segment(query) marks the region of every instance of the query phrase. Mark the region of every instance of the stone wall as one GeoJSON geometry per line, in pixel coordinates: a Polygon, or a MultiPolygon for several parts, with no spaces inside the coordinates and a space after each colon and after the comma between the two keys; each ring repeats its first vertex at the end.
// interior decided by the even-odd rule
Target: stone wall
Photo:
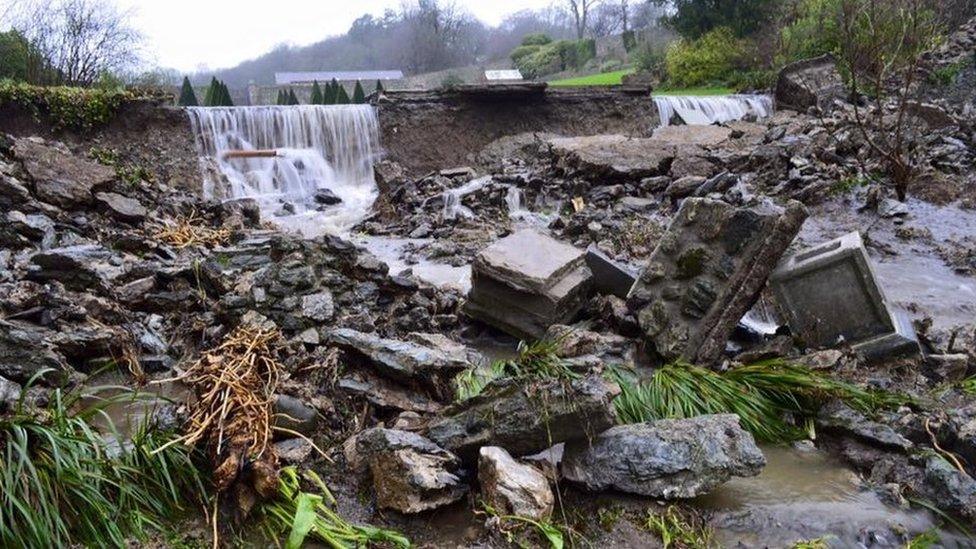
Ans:
{"type": "Polygon", "coordinates": [[[571,136],[613,133],[634,136],[648,136],[658,123],[657,111],[646,88],[600,88],[546,89],[544,85],[527,83],[508,86],[463,86],[454,90],[419,92],[389,92],[377,101],[383,145],[388,157],[415,173],[472,164],[474,155],[491,142],[503,136],[529,132],[546,132],[571,136]]]}

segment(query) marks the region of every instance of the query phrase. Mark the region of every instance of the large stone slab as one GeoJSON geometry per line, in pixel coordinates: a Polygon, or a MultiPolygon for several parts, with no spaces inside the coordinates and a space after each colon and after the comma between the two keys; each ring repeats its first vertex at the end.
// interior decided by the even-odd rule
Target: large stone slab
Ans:
{"type": "Polygon", "coordinates": [[[920,349],[910,322],[891,308],[877,279],[859,233],[853,232],[831,241],[795,254],[784,260],[771,275],[770,282],[783,317],[796,335],[810,348],[822,348],[848,344],[870,359],[918,353],[920,349]]]}
{"type": "Polygon", "coordinates": [[[550,139],[549,144],[559,166],[565,171],[598,180],[603,179],[623,181],[635,181],[647,177],[667,174],[668,167],[676,154],[675,147],[663,140],[647,138],[633,138],[621,135],[595,135],[578,137],[559,137],[550,139]]]}
{"type": "Polygon", "coordinates": [[[627,304],[635,313],[646,339],[662,358],[711,365],[720,359],[729,336],[739,321],[757,300],[771,272],[798,232],[807,214],[802,204],[793,200],[783,208],[767,202],[753,207],[736,208],[722,201],[700,198],[690,198],[685,200],[630,293],[627,304]]]}
{"type": "Polygon", "coordinates": [[[625,299],[636,281],[638,274],[628,267],[613,260],[597,248],[595,244],[586,249],[586,263],[593,275],[594,286],[598,292],[604,295],[613,295],[625,299]]]}
{"type": "Polygon", "coordinates": [[[740,427],[738,415],[724,414],[697,417],[689,419],[663,420],[642,424],[618,426],[608,430],[592,441],[580,441],[567,444],[563,456],[562,469],[564,477],[593,491],[612,489],[652,497],[670,499],[695,497],[706,493],[735,476],[756,476],[766,464],[765,459],[751,435],[740,427]]]}
{"type": "Polygon", "coordinates": [[[475,259],[472,268],[478,273],[502,282],[516,289],[531,292],[542,293],[549,289],[567,273],[577,268],[583,261],[584,253],[571,245],[565,244],[531,229],[525,229],[497,241],[482,251],[475,259]]]}
{"type": "Polygon", "coordinates": [[[619,387],[597,374],[567,382],[560,380],[537,381],[528,384],[512,379],[504,379],[493,382],[479,395],[461,402],[445,410],[441,418],[432,422],[428,427],[427,436],[437,444],[454,452],[466,461],[474,461],[480,448],[484,446],[500,446],[517,457],[539,452],[560,442],[592,437],[612,426],[617,421],[611,400],[619,393],[619,387]]]}

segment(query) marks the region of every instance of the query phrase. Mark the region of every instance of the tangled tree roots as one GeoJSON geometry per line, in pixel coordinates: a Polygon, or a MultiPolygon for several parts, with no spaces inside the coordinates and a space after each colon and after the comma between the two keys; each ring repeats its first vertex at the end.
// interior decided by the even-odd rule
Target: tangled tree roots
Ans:
{"type": "Polygon", "coordinates": [[[223,244],[230,238],[230,231],[225,228],[211,228],[205,225],[204,220],[196,216],[196,214],[179,218],[174,222],[155,232],[155,237],[178,249],[199,245],[211,247],[223,244]]]}
{"type": "Polygon", "coordinates": [[[186,370],[179,379],[191,387],[197,398],[191,405],[189,419],[185,434],[177,440],[189,446],[204,445],[213,464],[213,480],[224,510],[239,519],[247,515],[258,500],[273,497],[278,490],[278,459],[271,444],[273,425],[273,402],[281,368],[275,357],[275,348],[280,339],[278,331],[249,326],[241,326],[228,336],[222,344],[204,354],[186,370]]]}

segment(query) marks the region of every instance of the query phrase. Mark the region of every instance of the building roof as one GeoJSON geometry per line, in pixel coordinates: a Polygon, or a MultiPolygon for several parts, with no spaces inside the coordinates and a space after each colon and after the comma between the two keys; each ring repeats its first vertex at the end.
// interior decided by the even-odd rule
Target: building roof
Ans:
{"type": "Polygon", "coordinates": [[[275,73],[275,81],[277,85],[283,85],[299,83],[309,83],[314,81],[325,82],[333,80],[344,81],[363,80],[361,81],[384,80],[395,80],[404,78],[401,70],[376,70],[374,71],[333,71],[311,72],[281,72],[275,73]]]}

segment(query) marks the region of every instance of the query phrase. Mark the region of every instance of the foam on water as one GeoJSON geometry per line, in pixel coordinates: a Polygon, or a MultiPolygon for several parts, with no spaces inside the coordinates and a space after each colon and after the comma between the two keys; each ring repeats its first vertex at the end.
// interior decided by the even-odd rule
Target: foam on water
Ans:
{"type": "Polygon", "coordinates": [[[762,118],[770,116],[773,112],[773,102],[770,95],[737,94],[721,96],[679,96],[657,95],[652,97],[658,109],[661,127],[669,126],[675,114],[687,125],[708,125],[740,120],[748,116],[762,118]]]}
{"type": "Polygon", "coordinates": [[[204,190],[209,196],[222,199],[252,198],[258,201],[263,215],[285,228],[299,231],[308,236],[325,233],[343,233],[364,218],[377,195],[372,165],[379,151],[378,122],[374,107],[366,105],[321,106],[316,105],[293,106],[221,107],[195,107],[187,109],[201,158],[212,159],[218,168],[220,177],[206,177],[204,190]],[[227,151],[275,150],[276,156],[256,158],[225,158],[227,151]],[[326,188],[342,200],[338,205],[323,207],[316,203],[315,193],[326,188]]]}

